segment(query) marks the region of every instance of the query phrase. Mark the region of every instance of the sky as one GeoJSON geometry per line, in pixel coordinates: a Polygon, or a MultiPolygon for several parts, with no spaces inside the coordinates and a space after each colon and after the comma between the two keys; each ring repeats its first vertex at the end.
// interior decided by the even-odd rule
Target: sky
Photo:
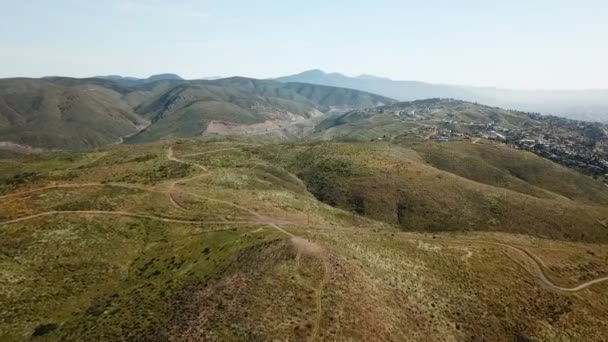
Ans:
{"type": "Polygon", "coordinates": [[[245,76],[259,78],[270,78],[316,69],[352,75],[368,74],[401,80],[525,89],[608,89],[608,0],[517,0],[503,1],[481,0],[431,0],[421,1],[399,0],[350,1],[342,0],[260,0],[252,1],[220,0],[0,0],[0,77],[38,77],[52,75],[79,77],[114,74],[142,77],[169,71],[190,79],[214,76],[245,76]]]}

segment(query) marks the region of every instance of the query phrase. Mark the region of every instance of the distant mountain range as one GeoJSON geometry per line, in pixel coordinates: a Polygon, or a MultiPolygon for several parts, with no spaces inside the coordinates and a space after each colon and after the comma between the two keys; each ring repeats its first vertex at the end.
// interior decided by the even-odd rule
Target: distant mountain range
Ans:
{"type": "Polygon", "coordinates": [[[457,99],[510,109],[556,115],[580,120],[597,121],[608,121],[608,90],[517,90],[482,87],[436,84],[414,81],[399,81],[367,75],[352,77],[337,73],[329,73],[319,70],[311,70],[299,74],[276,78],[279,82],[299,82],[355,89],[373,93],[404,101],[409,101],[432,98],[450,98],[457,99]]]}

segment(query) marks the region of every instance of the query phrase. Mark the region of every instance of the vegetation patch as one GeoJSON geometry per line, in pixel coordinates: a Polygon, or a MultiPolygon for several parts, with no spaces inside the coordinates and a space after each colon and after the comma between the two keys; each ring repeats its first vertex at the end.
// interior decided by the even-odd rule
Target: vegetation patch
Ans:
{"type": "Polygon", "coordinates": [[[20,172],[0,179],[0,193],[4,193],[9,191],[20,186],[26,185],[31,183],[39,179],[40,179],[40,174],[33,172],[20,172]]]}
{"type": "Polygon", "coordinates": [[[296,156],[292,163],[291,168],[296,170],[296,175],[304,181],[309,191],[318,199],[331,205],[336,205],[344,201],[346,194],[346,186],[350,178],[356,174],[354,163],[350,160],[332,156],[320,156],[309,152],[305,152],[296,156]]]}
{"type": "Polygon", "coordinates": [[[162,181],[170,179],[183,178],[191,174],[194,169],[192,165],[174,162],[170,162],[158,166],[154,169],[150,170],[146,170],[138,173],[127,175],[117,180],[121,182],[151,184],[156,184],[162,181]]]}

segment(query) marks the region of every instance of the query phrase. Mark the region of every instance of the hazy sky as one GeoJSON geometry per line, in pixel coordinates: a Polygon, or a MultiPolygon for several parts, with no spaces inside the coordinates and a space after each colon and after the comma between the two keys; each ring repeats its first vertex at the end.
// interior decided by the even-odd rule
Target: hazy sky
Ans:
{"type": "Polygon", "coordinates": [[[608,0],[515,0],[503,1],[479,0],[439,1],[378,0],[370,1],[338,0],[277,1],[193,0],[0,0],[0,77],[59,75],[80,77],[104,74],[121,74],[141,77],[156,73],[175,72],[186,78],[238,75],[263,78],[295,73],[314,68],[354,75],[366,73],[398,79],[518,88],[608,88],[608,0]]]}

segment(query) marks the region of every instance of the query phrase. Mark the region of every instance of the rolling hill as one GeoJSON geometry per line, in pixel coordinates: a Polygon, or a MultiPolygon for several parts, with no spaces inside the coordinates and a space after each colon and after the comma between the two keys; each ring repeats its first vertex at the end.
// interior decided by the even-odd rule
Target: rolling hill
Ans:
{"type": "Polygon", "coordinates": [[[195,136],[203,134],[284,134],[292,123],[296,123],[332,112],[371,107],[395,102],[394,100],[362,92],[331,87],[292,84],[286,85],[277,82],[238,77],[209,81],[191,81],[182,83],[166,92],[151,97],[137,107],[136,111],[153,122],[148,128],[128,141],[134,142],[151,141],[162,138],[195,136]]]}
{"type": "Polygon", "coordinates": [[[394,100],[358,91],[319,86],[286,85],[277,82],[239,78],[208,81],[187,81],[161,74],[141,82],[137,80],[108,78],[79,79],[56,77],[37,79],[10,79],[0,80],[0,140],[4,147],[19,146],[21,150],[38,148],[51,149],[90,149],[126,140],[134,142],[149,141],[165,138],[197,136],[206,132],[208,125],[212,123],[212,134],[223,134],[255,132],[280,132],[297,121],[320,115],[324,112],[343,111],[390,103],[394,100]]]}
{"type": "Polygon", "coordinates": [[[432,98],[454,98],[509,109],[547,114],[557,115],[579,120],[602,121],[608,121],[608,90],[525,90],[503,89],[488,87],[478,87],[455,85],[435,84],[416,81],[397,81],[386,78],[364,75],[357,77],[351,77],[336,73],[326,73],[320,70],[311,70],[299,74],[281,77],[275,79],[282,82],[299,82],[355,89],[382,95],[402,101],[411,101],[432,98]]]}
{"type": "Polygon", "coordinates": [[[90,148],[118,142],[122,136],[136,133],[139,127],[146,125],[146,120],[137,115],[132,108],[122,100],[122,94],[112,88],[93,83],[86,83],[75,86],[68,86],[45,79],[41,80],[23,79],[0,79],[0,141],[22,145],[26,147],[54,149],[75,149],[90,148]]]}
{"type": "Polygon", "coordinates": [[[431,142],[394,144],[378,142],[374,143],[324,143],[294,148],[284,161],[284,166],[303,180],[312,194],[325,203],[410,230],[425,231],[496,231],[539,236],[544,238],[595,241],[608,239],[608,231],[602,221],[608,217],[608,189],[601,182],[529,153],[487,143],[455,142],[440,144],[431,142]]]}
{"type": "Polygon", "coordinates": [[[501,341],[605,340],[608,299],[608,230],[606,226],[608,189],[601,183],[523,151],[513,151],[492,143],[391,143],[386,142],[287,144],[251,144],[184,139],[142,144],[113,146],[86,153],[58,152],[0,160],[0,341],[172,341],[225,340],[363,341],[476,340],[501,341]]]}

